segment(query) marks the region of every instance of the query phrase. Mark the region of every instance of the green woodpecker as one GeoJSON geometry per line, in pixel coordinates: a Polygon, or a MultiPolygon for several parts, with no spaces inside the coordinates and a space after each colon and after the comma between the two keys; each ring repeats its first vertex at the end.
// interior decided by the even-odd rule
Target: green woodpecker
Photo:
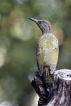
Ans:
{"type": "Polygon", "coordinates": [[[46,20],[39,20],[32,18],[29,19],[33,21],[38,25],[38,26],[41,30],[42,32],[42,36],[39,38],[38,43],[38,44],[36,52],[37,58],[37,62],[39,74],[41,77],[44,72],[48,72],[48,70],[50,74],[53,74],[56,69],[56,67],[58,59],[59,48],[58,47],[58,40],[51,32],[51,24],[46,20]]]}

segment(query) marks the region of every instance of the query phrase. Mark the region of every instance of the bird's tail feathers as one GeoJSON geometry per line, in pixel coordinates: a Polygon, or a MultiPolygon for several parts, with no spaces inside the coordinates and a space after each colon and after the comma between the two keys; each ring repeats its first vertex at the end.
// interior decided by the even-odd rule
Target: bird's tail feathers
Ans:
{"type": "Polygon", "coordinates": [[[44,66],[43,69],[44,73],[46,71],[49,71],[50,67],[48,66],[44,66]]]}

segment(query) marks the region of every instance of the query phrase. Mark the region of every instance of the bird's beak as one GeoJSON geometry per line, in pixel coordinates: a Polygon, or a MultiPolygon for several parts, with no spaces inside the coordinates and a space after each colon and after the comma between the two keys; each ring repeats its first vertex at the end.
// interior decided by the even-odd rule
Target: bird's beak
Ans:
{"type": "Polygon", "coordinates": [[[31,20],[35,22],[36,23],[38,23],[38,20],[33,18],[28,18],[31,20]]]}

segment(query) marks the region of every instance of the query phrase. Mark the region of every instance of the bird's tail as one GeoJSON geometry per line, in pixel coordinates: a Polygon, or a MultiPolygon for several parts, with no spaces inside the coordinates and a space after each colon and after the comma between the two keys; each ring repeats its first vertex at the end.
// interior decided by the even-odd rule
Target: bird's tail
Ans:
{"type": "Polygon", "coordinates": [[[50,71],[50,67],[48,66],[44,66],[43,68],[43,72],[48,71],[49,72],[50,71]]]}
{"type": "Polygon", "coordinates": [[[43,69],[43,73],[46,83],[48,81],[52,81],[52,75],[50,73],[50,67],[48,66],[44,66],[43,69]]]}
{"type": "Polygon", "coordinates": [[[50,75],[50,67],[45,67],[44,69],[43,76],[42,74],[44,84],[47,92],[49,92],[49,97],[52,93],[53,89],[53,77],[51,73],[50,75]]]}

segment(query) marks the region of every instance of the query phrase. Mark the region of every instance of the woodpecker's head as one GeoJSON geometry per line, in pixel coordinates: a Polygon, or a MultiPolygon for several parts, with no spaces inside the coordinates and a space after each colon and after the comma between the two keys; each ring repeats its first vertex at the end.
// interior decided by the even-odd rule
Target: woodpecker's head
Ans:
{"type": "Polygon", "coordinates": [[[44,33],[48,33],[51,32],[51,25],[49,21],[45,20],[39,20],[32,18],[28,18],[31,20],[35,22],[39,27],[42,31],[43,35],[44,33]]]}

